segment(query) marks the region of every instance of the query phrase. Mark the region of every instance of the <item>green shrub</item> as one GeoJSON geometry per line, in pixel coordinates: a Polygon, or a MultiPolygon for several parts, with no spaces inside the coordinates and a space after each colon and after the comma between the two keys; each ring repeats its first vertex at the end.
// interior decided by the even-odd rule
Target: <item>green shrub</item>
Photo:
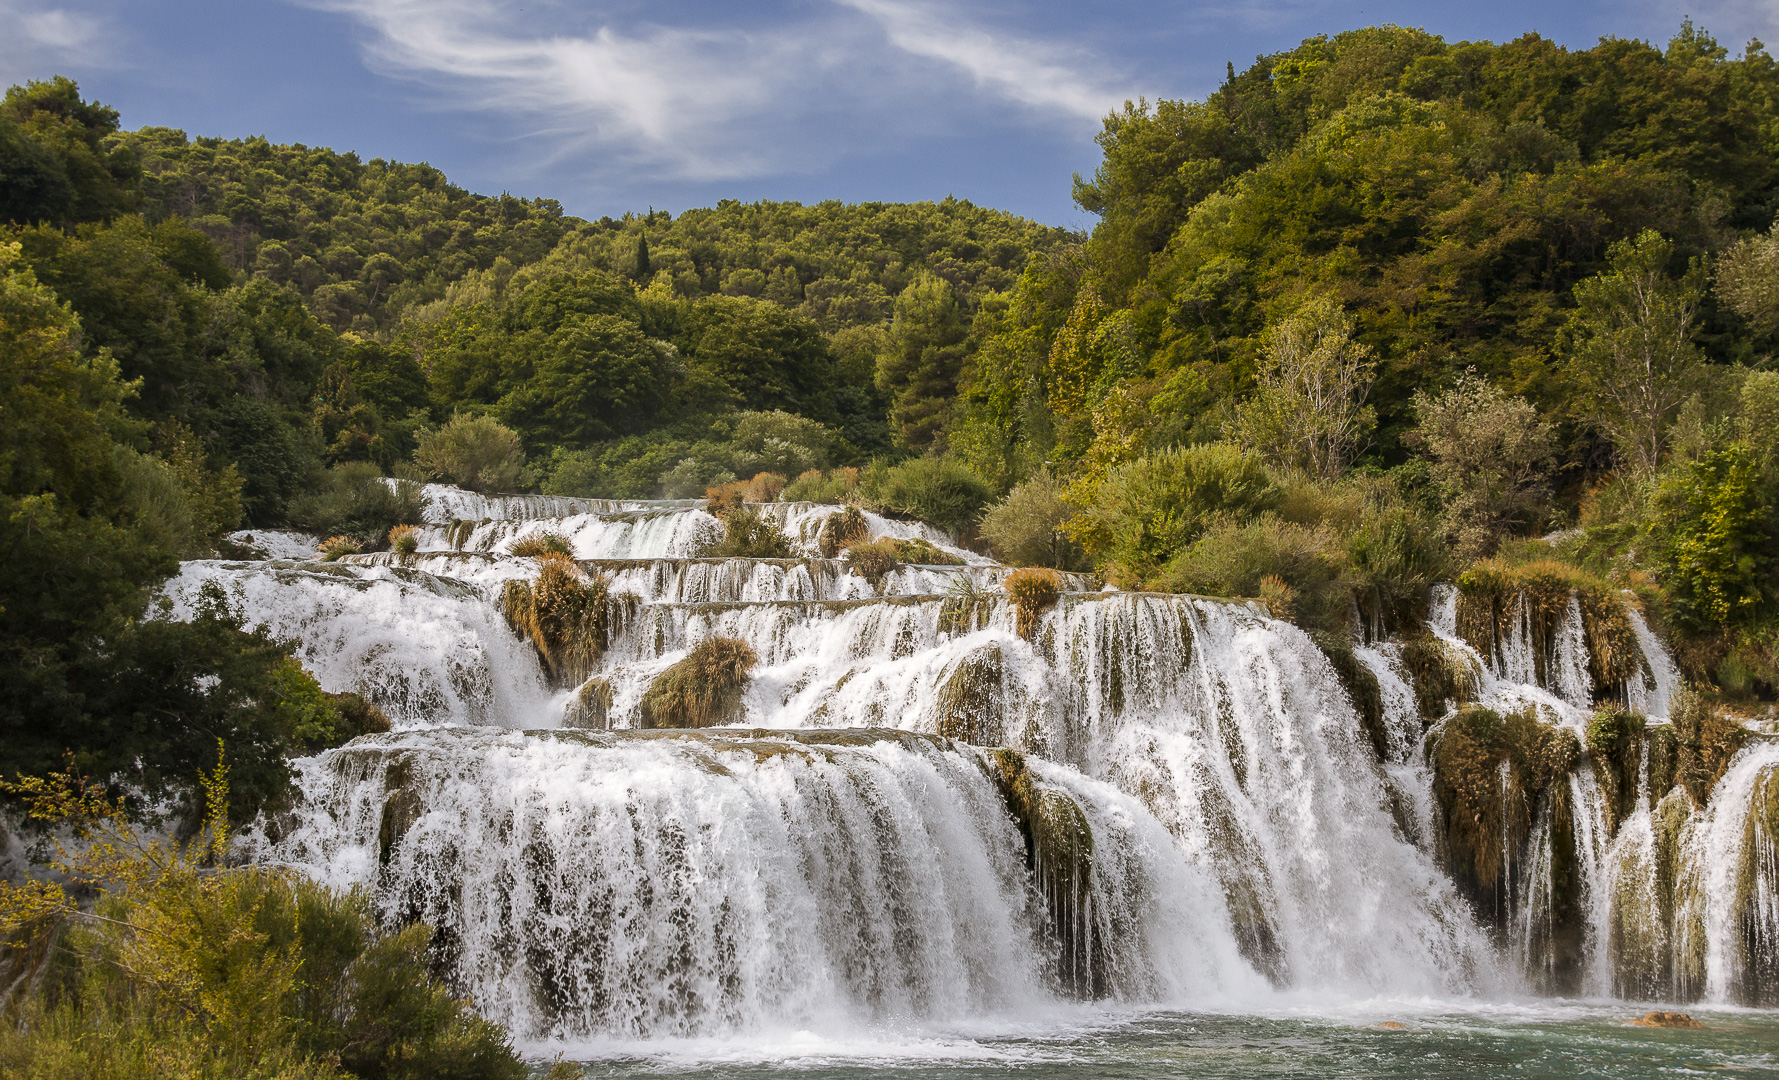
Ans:
{"type": "Polygon", "coordinates": [[[364,551],[381,547],[393,526],[421,524],[425,502],[419,485],[408,481],[387,482],[376,465],[362,462],[338,465],[325,473],[317,489],[292,500],[289,509],[290,522],[300,528],[323,535],[340,534],[353,538],[364,551]]]}
{"type": "Polygon", "coordinates": [[[985,480],[967,465],[947,457],[921,457],[887,468],[873,468],[866,479],[867,496],[884,509],[916,518],[951,532],[955,532],[975,522],[983,509],[993,497],[993,490],[985,480]]]}
{"type": "Polygon", "coordinates": [[[411,557],[417,552],[419,541],[418,529],[414,526],[405,524],[393,527],[388,534],[389,548],[404,559],[411,557]]]}
{"type": "Polygon", "coordinates": [[[1138,588],[1151,580],[1219,519],[1245,522],[1278,505],[1282,494],[1258,458],[1228,444],[1211,444],[1157,453],[1117,467],[1081,496],[1082,512],[1065,527],[1119,585],[1138,588]]]}
{"type": "Polygon", "coordinates": [[[1285,586],[1292,599],[1293,621],[1304,627],[1344,632],[1350,615],[1351,590],[1343,575],[1343,560],[1339,538],[1328,531],[1268,517],[1245,524],[1228,522],[1214,526],[1159,574],[1160,583],[1170,591],[1234,597],[1261,597],[1265,587],[1282,596],[1279,586],[1285,586]],[[1277,578],[1271,586],[1263,586],[1264,578],[1277,578]]]}
{"type": "Polygon", "coordinates": [[[525,453],[518,434],[490,417],[458,413],[438,429],[420,433],[414,456],[415,463],[433,475],[468,490],[482,492],[509,492],[519,490],[529,483],[530,477],[525,465],[525,453]]]}
{"type": "Polygon", "coordinates": [[[1080,566],[1082,550],[1065,532],[1065,526],[1076,511],[1064,500],[1065,485],[1045,468],[1014,488],[984,513],[979,528],[982,536],[988,540],[997,558],[1010,565],[1035,565],[1064,569],[1080,566]]]}
{"type": "Polygon", "coordinates": [[[822,503],[849,502],[857,496],[860,480],[859,470],[850,466],[825,472],[811,469],[801,473],[785,487],[780,497],[785,501],[802,501],[822,503]]]}
{"type": "Polygon", "coordinates": [[[697,643],[685,658],[668,668],[652,682],[638,706],[636,727],[644,729],[675,728],[701,728],[736,722],[742,715],[741,698],[758,658],[750,646],[740,639],[714,636],[697,643]]]}
{"type": "Polygon", "coordinates": [[[849,565],[854,571],[871,583],[874,588],[881,588],[883,580],[901,565],[895,542],[886,538],[873,541],[862,541],[851,544],[846,550],[846,558],[849,565]]]}
{"type": "Polygon", "coordinates": [[[823,524],[818,536],[818,547],[823,558],[835,558],[844,550],[854,544],[869,541],[871,537],[868,521],[856,506],[848,506],[842,510],[830,514],[823,524]]]}
{"type": "Polygon", "coordinates": [[[359,543],[353,538],[342,535],[334,535],[323,540],[319,547],[319,551],[322,561],[331,562],[352,554],[357,554],[361,549],[359,543]]]}

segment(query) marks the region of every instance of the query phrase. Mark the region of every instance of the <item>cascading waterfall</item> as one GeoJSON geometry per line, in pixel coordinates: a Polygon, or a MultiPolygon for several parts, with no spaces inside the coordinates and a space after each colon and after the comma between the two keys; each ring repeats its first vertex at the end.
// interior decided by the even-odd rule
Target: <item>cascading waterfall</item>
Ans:
{"type": "MultiPolygon", "coordinates": [[[[432,487],[420,551],[339,561],[190,562],[167,588],[179,616],[214,582],[250,621],[300,641],[300,657],[328,690],[356,690],[385,708],[397,729],[300,762],[300,803],[248,836],[249,853],[370,890],[386,918],[434,922],[452,977],[486,1011],[531,1038],[644,1037],[1010,1013],[1069,996],[1156,1003],[1208,1002],[1288,990],[1345,995],[1445,995],[1541,989],[1758,1001],[1779,993],[1773,840],[1779,833],[1779,749],[1751,740],[1703,809],[1650,789],[1649,753],[1640,757],[1635,805],[1617,822],[1588,759],[1553,779],[1519,826],[1508,812],[1524,782],[1518,757],[1493,762],[1508,899],[1501,913],[1475,912],[1448,874],[1435,772],[1423,738],[1432,716],[1407,642],[1364,643],[1342,669],[1306,634],[1244,602],[1099,590],[1079,578],[1028,628],[996,586],[1005,570],[928,527],[866,515],[872,535],[925,539],[964,565],[903,567],[873,583],[816,550],[831,505],[766,504],[804,558],[772,560],[700,558],[722,525],[697,504],[484,497],[432,487]],[[533,648],[502,620],[502,589],[537,572],[511,545],[547,531],[567,538],[584,571],[603,579],[610,627],[586,688],[550,688],[533,648]],[[740,701],[741,728],[634,733],[641,699],[657,677],[711,637],[740,638],[758,657],[740,701]],[[573,704],[597,685],[601,708],[577,714],[573,704]]],[[[1484,651],[1459,635],[1455,589],[1435,590],[1427,637],[1454,668],[1453,699],[1584,733],[1598,690],[1584,609],[1573,599],[1538,631],[1523,598],[1484,651]]],[[[1663,719],[1678,678],[1655,636],[1628,610],[1645,662],[1621,687],[1624,704],[1663,719]]]]}

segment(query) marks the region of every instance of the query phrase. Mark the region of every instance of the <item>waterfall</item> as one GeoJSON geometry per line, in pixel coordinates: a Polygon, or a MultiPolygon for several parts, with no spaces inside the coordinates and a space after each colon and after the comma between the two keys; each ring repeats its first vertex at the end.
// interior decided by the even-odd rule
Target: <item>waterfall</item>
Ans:
{"type": "MultiPolygon", "coordinates": [[[[1339,665],[1305,633],[1245,602],[1107,590],[1065,575],[1060,599],[1026,626],[998,585],[1006,570],[927,526],[866,514],[872,536],[926,540],[962,565],[901,567],[873,582],[816,550],[833,505],[762,504],[802,554],[790,559],[702,558],[723,527],[698,504],[475,496],[433,486],[418,552],[316,560],[188,562],[166,588],[175,616],[191,612],[205,583],[216,583],[249,622],[291,639],[326,690],[357,690],[386,709],[396,729],[299,762],[300,799],[243,841],[247,854],[371,892],[385,920],[423,918],[438,927],[442,962],[463,993],[529,1039],[628,1038],[1009,1015],[1072,998],[1202,1006],[1287,992],[1356,997],[1555,991],[1750,1000],[1779,991],[1773,835],[1759,808],[1779,802],[1772,743],[1750,742],[1704,810],[1651,787],[1651,753],[1639,753],[1634,806],[1621,822],[1610,814],[1595,760],[1570,761],[1534,799],[1520,749],[1490,761],[1504,889],[1490,911],[1459,890],[1431,746],[1465,708],[1528,714],[1578,745],[1598,695],[1586,611],[1574,598],[1536,625],[1523,598],[1505,611],[1500,638],[1481,650],[1460,635],[1454,587],[1433,590],[1425,646],[1406,640],[1357,644],[1339,665]],[[584,573],[603,580],[609,627],[584,688],[551,688],[533,647],[504,622],[502,590],[538,571],[512,544],[547,531],[567,539],[584,573]],[[630,731],[653,680],[715,636],[742,639],[757,657],[733,729],[630,731]],[[1420,685],[1428,655],[1456,670],[1443,716],[1420,685]]],[[[1658,638],[1626,608],[1644,664],[1622,687],[1622,702],[1660,719],[1679,680],[1658,638]]]]}

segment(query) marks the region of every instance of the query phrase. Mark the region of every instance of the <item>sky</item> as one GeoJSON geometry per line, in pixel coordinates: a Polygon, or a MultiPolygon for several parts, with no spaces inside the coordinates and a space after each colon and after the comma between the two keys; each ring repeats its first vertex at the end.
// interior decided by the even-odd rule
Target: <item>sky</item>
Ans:
{"type": "Polygon", "coordinates": [[[1667,42],[1688,14],[1737,54],[1751,36],[1779,42],[1779,0],[1581,0],[1448,3],[1314,0],[1243,2],[1000,0],[727,0],[0,0],[0,76],[7,85],[61,73],[77,79],[85,95],[120,109],[125,127],[168,125],[195,135],[250,136],[356,151],[361,157],[430,162],[470,191],[554,198],[579,217],[712,205],[721,198],[914,201],[954,196],[1058,225],[1089,229],[1094,221],[1069,199],[1070,174],[1094,169],[1102,117],[1128,99],[1201,98],[1258,55],[1290,48],[1306,37],[1385,22],[1423,27],[1448,39],[1508,40],[1532,30],[1569,47],[1587,48],[1603,35],[1667,42]]]}

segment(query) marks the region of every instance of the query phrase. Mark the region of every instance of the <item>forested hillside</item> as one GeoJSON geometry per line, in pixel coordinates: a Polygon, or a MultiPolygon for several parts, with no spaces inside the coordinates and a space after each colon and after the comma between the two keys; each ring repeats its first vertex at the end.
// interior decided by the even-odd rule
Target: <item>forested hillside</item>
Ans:
{"type": "Polygon", "coordinates": [[[275,801],[282,750],[342,737],[370,723],[354,703],[264,689],[305,675],[219,604],[204,626],[141,619],[149,594],[181,558],[227,549],[235,527],[292,527],[376,546],[417,508],[379,480],[389,475],[587,496],[686,497],[738,483],[750,498],[834,497],[938,521],[1010,561],[1093,569],[1116,585],[1262,597],[1338,650],[1355,635],[1414,626],[1432,582],[1572,578],[1639,590],[1697,683],[1730,702],[1770,698],[1779,679],[1779,374],[1771,369],[1779,323],[1779,69],[1758,44],[1736,57],[1689,23],[1664,49],[1624,39],[1570,51],[1533,35],[1498,46],[1387,26],[1316,39],[1237,71],[1208,100],[1133,103],[1106,119],[1100,167],[1073,190],[1099,224],[1083,237],[952,199],[936,204],[739,204],[580,221],[553,202],[464,193],[435,169],[313,148],[126,129],[64,78],[12,88],[0,109],[0,217],[5,219],[4,609],[0,611],[0,767],[41,771],[74,746],[92,767],[190,773],[221,733],[243,760],[237,791],[275,801]],[[190,694],[198,676],[223,678],[228,694],[190,694]]]}

